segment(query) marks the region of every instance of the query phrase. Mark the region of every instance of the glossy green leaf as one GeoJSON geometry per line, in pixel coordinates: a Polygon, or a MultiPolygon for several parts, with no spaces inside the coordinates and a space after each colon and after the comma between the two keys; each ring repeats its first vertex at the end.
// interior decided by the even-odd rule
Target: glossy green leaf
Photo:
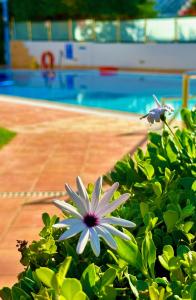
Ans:
{"type": "Polygon", "coordinates": [[[18,287],[14,286],[13,287],[11,291],[12,297],[13,300],[22,300],[22,298],[26,300],[31,300],[31,298],[25,291],[18,287]]]}
{"type": "Polygon", "coordinates": [[[181,265],[180,260],[180,259],[176,257],[171,257],[173,258],[169,259],[168,263],[169,269],[170,271],[174,270],[179,269],[180,265],[181,265]]]}
{"type": "Polygon", "coordinates": [[[190,231],[194,224],[194,222],[190,221],[189,221],[185,223],[184,226],[184,231],[187,233],[190,231]]]}
{"type": "Polygon", "coordinates": [[[180,258],[184,258],[184,254],[188,253],[190,250],[187,246],[184,245],[180,245],[177,249],[177,256],[182,257],[180,258]]]}
{"type": "Polygon", "coordinates": [[[80,291],[76,293],[72,299],[73,300],[87,300],[88,298],[86,294],[82,291],[80,291]]]}
{"type": "Polygon", "coordinates": [[[99,276],[97,274],[99,268],[92,263],[93,264],[88,265],[88,266],[84,271],[82,275],[80,280],[84,290],[90,298],[93,296],[93,288],[98,280],[99,280],[99,276]]]}
{"type": "Polygon", "coordinates": [[[66,257],[66,258],[60,266],[60,267],[56,275],[57,280],[60,287],[63,283],[64,279],[65,278],[71,263],[72,257],[68,256],[70,257],[66,257]]]}
{"type": "Polygon", "coordinates": [[[177,150],[173,142],[169,140],[166,146],[166,149],[167,155],[170,161],[170,163],[176,162],[177,160],[177,150]]]}
{"type": "Polygon", "coordinates": [[[146,176],[148,180],[151,180],[154,174],[154,169],[152,165],[147,162],[144,162],[141,164],[142,163],[138,164],[139,167],[143,172],[146,176]]]}
{"type": "Polygon", "coordinates": [[[3,300],[12,300],[11,289],[7,287],[3,287],[0,291],[0,296],[2,299],[3,300]]]}
{"type": "Polygon", "coordinates": [[[174,251],[172,246],[170,245],[165,245],[163,249],[163,254],[158,256],[159,260],[161,264],[166,270],[170,270],[169,265],[169,260],[174,257],[174,251]]]}
{"type": "Polygon", "coordinates": [[[41,267],[35,271],[38,278],[38,279],[48,287],[50,287],[58,290],[58,285],[55,272],[48,268],[44,267],[41,267]]]}
{"type": "Polygon", "coordinates": [[[130,277],[132,277],[127,273],[125,273],[125,277],[128,279],[129,285],[132,291],[136,298],[140,297],[139,296],[139,293],[136,287],[132,282],[130,277]]]}
{"type": "Polygon", "coordinates": [[[192,205],[187,205],[186,207],[182,209],[181,214],[181,218],[185,219],[186,218],[192,215],[193,215],[194,211],[195,211],[195,207],[192,205]]]}
{"type": "Polygon", "coordinates": [[[48,227],[50,224],[50,217],[48,213],[43,213],[42,216],[42,220],[45,226],[48,227]]]}
{"type": "Polygon", "coordinates": [[[116,276],[116,270],[112,269],[114,268],[110,268],[106,270],[102,276],[100,280],[100,284],[101,290],[104,286],[111,285],[109,284],[113,283],[114,280],[116,276]]]}
{"type": "Polygon", "coordinates": [[[153,286],[150,286],[149,288],[149,292],[150,300],[159,300],[159,293],[158,289],[153,286]]]}
{"type": "Polygon", "coordinates": [[[73,300],[75,296],[76,296],[78,292],[82,292],[82,286],[79,280],[78,280],[74,278],[65,278],[62,285],[61,289],[61,293],[66,299],[67,300],[73,300]]]}
{"type": "Polygon", "coordinates": [[[160,197],[162,193],[162,187],[160,183],[161,182],[156,182],[152,183],[152,186],[155,193],[157,197],[160,197]]]}
{"type": "Polygon", "coordinates": [[[141,253],[139,251],[137,244],[132,241],[133,240],[128,241],[124,240],[119,237],[115,237],[115,239],[117,243],[117,250],[116,250],[120,257],[124,260],[129,264],[139,269],[141,269],[142,265],[141,253]]]}
{"type": "Polygon", "coordinates": [[[193,282],[191,286],[190,291],[191,300],[195,300],[196,298],[196,282],[193,282]]]}
{"type": "Polygon", "coordinates": [[[117,294],[117,293],[116,289],[110,286],[105,286],[104,290],[102,294],[102,298],[100,299],[105,300],[116,300],[117,294]]]}
{"type": "Polygon", "coordinates": [[[169,211],[164,212],[163,216],[165,223],[167,227],[167,231],[170,232],[172,231],[175,226],[177,221],[178,221],[179,217],[178,212],[171,210],[167,210],[169,211]]]}
{"type": "Polygon", "coordinates": [[[156,258],[156,248],[154,242],[152,238],[152,234],[151,232],[147,232],[144,239],[142,243],[142,258],[144,265],[145,263],[146,268],[148,267],[150,271],[152,277],[154,277],[154,269],[156,258]]]}
{"type": "Polygon", "coordinates": [[[142,202],[140,204],[140,209],[142,217],[144,218],[144,217],[149,211],[149,207],[148,203],[142,202]]]}

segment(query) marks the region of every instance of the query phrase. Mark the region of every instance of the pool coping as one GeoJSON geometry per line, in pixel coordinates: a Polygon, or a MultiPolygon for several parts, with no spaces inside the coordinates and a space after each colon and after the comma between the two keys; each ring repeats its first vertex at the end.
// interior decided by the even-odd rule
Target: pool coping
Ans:
{"type": "Polygon", "coordinates": [[[126,112],[116,111],[98,108],[90,108],[83,106],[64,103],[54,103],[48,100],[42,99],[25,98],[16,96],[11,96],[0,94],[0,102],[7,102],[20,105],[26,105],[46,108],[51,109],[55,109],[65,111],[75,112],[85,114],[89,114],[98,116],[103,117],[113,117],[131,120],[138,120],[139,122],[139,118],[143,115],[141,114],[126,112]]]}

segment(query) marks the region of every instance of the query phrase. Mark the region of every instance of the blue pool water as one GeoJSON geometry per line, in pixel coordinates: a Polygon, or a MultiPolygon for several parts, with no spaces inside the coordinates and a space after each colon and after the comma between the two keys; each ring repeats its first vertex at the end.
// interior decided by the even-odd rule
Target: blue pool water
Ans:
{"type": "MultiPolygon", "coordinates": [[[[158,97],[179,97],[178,101],[169,102],[176,108],[180,107],[181,103],[182,75],[168,74],[148,74],[124,72],[118,72],[117,74],[109,75],[100,74],[100,71],[82,71],[78,70],[70,71],[56,71],[47,73],[40,71],[14,71],[8,72],[0,70],[0,74],[6,75],[9,84],[2,86],[0,81],[0,94],[11,95],[35,99],[44,99],[58,103],[64,103],[82,106],[137,113],[144,113],[154,106],[154,102],[152,96],[153,93],[158,97]]],[[[196,81],[192,80],[190,86],[190,92],[196,96],[196,81]]],[[[196,98],[190,101],[190,106],[196,105],[196,98]]]]}

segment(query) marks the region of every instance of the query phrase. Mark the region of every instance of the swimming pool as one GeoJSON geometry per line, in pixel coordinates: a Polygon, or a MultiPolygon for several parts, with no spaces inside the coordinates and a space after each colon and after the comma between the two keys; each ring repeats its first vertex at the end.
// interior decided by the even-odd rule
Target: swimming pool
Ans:
{"type": "MultiPolygon", "coordinates": [[[[79,70],[69,71],[53,71],[51,72],[18,70],[16,71],[6,71],[0,70],[0,73],[6,75],[9,82],[14,84],[8,84],[0,87],[0,94],[18,96],[27,98],[47,100],[58,103],[63,103],[87,107],[108,109],[110,110],[130,112],[143,114],[155,105],[152,96],[153,93],[159,97],[178,97],[180,100],[169,102],[176,108],[180,107],[181,103],[182,75],[164,74],[135,73],[125,72],[119,72],[115,74],[105,74],[95,70],[91,71],[83,71],[79,70]]],[[[196,96],[196,81],[191,81],[190,92],[196,96]]],[[[190,106],[196,105],[196,98],[190,101],[190,106]]]]}

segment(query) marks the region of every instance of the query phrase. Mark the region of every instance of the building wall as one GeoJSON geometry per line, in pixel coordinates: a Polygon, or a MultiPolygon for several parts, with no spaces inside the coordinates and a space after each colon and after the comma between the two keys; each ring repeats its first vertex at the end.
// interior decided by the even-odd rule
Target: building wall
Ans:
{"type": "MultiPolygon", "coordinates": [[[[41,58],[43,53],[49,51],[53,53],[55,66],[70,67],[76,67],[78,66],[89,67],[112,66],[122,68],[145,69],[181,70],[187,70],[196,69],[196,44],[178,44],[180,43],[168,44],[149,43],[147,44],[122,44],[118,43],[110,44],[92,43],[58,42],[26,41],[24,42],[20,42],[23,48],[25,47],[28,51],[29,57],[33,57],[33,60],[36,61],[39,66],[41,65],[41,58]],[[71,58],[67,52],[67,46],[72,48],[71,58]]],[[[14,60],[16,61],[18,53],[13,52],[15,47],[13,47],[12,55],[14,60]]]]}

